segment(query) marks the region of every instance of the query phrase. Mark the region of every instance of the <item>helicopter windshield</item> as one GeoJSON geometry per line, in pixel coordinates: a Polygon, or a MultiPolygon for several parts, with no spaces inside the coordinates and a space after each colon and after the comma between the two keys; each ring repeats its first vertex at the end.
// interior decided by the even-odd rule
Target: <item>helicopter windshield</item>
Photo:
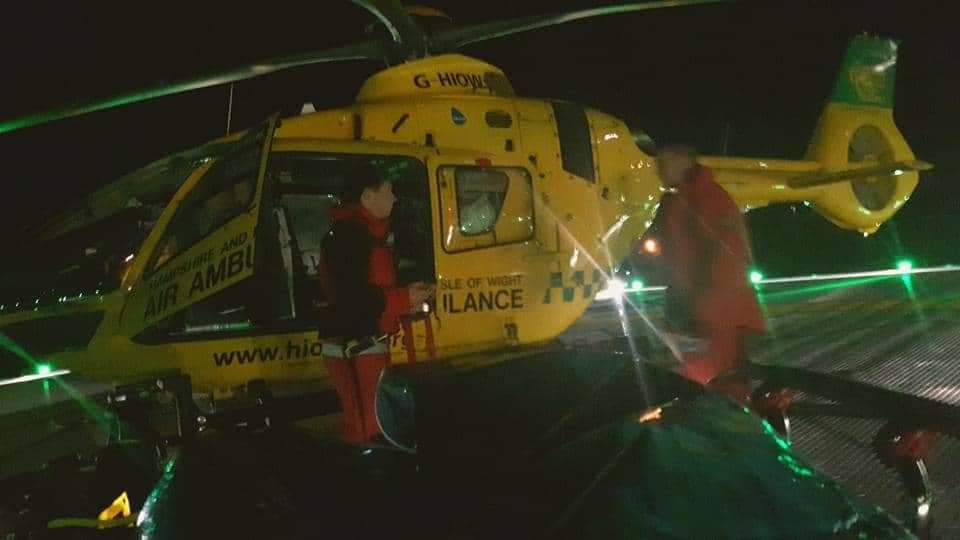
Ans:
{"type": "Polygon", "coordinates": [[[96,191],[31,232],[44,240],[34,245],[26,246],[5,266],[0,291],[0,305],[6,310],[40,307],[87,295],[104,294],[118,287],[123,274],[175,192],[195,170],[236,146],[236,142],[215,142],[181,152],[149,164],[96,191]]]}
{"type": "Polygon", "coordinates": [[[65,302],[86,295],[104,294],[118,287],[123,272],[152,227],[162,207],[161,205],[144,205],[124,209],[109,217],[43,243],[32,245],[8,263],[0,283],[0,305],[4,306],[4,311],[38,307],[65,302]]]}
{"type": "Polygon", "coordinates": [[[117,180],[85,197],[73,206],[54,216],[32,233],[44,238],[55,238],[105,220],[131,207],[166,205],[176,191],[193,172],[211,160],[221,156],[232,147],[235,143],[216,142],[178,153],[151,163],[117,180]]]}

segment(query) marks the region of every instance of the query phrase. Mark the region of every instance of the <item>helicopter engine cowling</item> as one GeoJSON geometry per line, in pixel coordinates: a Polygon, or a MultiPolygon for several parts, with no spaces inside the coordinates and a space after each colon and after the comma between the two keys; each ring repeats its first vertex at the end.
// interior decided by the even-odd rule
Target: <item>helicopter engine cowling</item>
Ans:
{"type": "Polygon", "coordinates": [[[490,95],[504,97],[514,97],[514,91],[509,81],[501,69],[485,62],[457,54],[447,54],[409,62],[392,67],[374,74],[361,86],[356,99],[358,103],[368,103],[400,98],[418,98],[431,95],[490,95]]]}

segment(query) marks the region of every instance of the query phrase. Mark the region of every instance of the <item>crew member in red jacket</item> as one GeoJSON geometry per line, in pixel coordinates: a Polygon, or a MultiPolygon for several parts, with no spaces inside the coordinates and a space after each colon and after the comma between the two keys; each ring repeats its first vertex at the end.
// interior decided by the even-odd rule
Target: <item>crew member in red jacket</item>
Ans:
{"type": "Polygon", "coordinates": [[[434,286],[418,282],[405,287],[398,286],[392,249],[387,245],[390,232],[389,218],[395,201],[391,182],[383,180],[368,161],[359,161],[352,164],[348,172],[340,206],[332,210],[330,231],[322,243],[326,294],[334,306],[328,322],[342,338],[338,343],[325,343],[323,353],[325,364],[342,405],[344,426],[343,437],[348,442],[360,444],[370,442],[379,432],[375,411],[375,395],[380,374],[390,361],[388,337],[399,331],[399,316],[421,310],[423,305],[434,293],[434,286]]]}
{"type": "Polygon", "coordinates": [[[687,377],[705,384],[740,367],[746,362],[744,342],[748,333],[764,333],[765,326],[755,293],[748,276],[752,255],[744,221],[740,211],[727,192],[716,183],[710,170],[698,164],[693,148],[678,145],[664,148],[657,155],[658,171],[663,184],[674,192],[664,195],[657,218],[662,231],[662,255],[667,283],[666,308],[669,330],[683,341],[700,344],[683,352],[683,372],[687,377]]]}

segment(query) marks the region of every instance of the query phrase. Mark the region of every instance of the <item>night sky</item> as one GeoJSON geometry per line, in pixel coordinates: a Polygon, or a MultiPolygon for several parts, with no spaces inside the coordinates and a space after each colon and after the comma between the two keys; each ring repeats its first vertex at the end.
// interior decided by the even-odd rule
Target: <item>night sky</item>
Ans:
{"type": "MultiPolygon", "coordinates": [[[[657,139],[687,139],[707,153],[722,153],[724,132],[728,130],[727,154],[801,159],[849,38],[862,31],[901,39],[894,117],[919,158],[936,164],[900,214],[869,239],[837,229],[802,205],[767,208],[749,213],[758,263],[769,276],[886,267],[903,254],[922,264],[960,263],[956,250],[960,193],[956,130],[960,117],[957,67],[960,41],[938,2],[841,0],[747,1],[605,17],[558,26],[468,47],[464,52],[503,67],[520,95],[572,100],[612,113],[657,139]]],[[[103,1],[69,2],[47,0],[3,3],[0,9],[0,49],[5,73],[0,91],[0,119],[83,98],[101,96],[273,57],[342,45],[361,38],[372,17],[348,2],[319,1],[307,6],[284,2],[189,5],[103,1]]],[[[94,189],[146,163],[225,134],[228,90],[223,87],[126,107],[0,136],[0,159],[4,191],[0,201],[0,239],[21,243],[20,230],[94,189]]],[[[372,62],[308,67],[239,84],[235,93],[233,130],[247,127],[276,109],[292,115],[308,99],[319,108],[349,104],[364,78],[381,67],[372,62]]],[[[596,6],[611,2],[486,0],[480,2],[424,1],[443,10],[461,24],[596,6]]]]}

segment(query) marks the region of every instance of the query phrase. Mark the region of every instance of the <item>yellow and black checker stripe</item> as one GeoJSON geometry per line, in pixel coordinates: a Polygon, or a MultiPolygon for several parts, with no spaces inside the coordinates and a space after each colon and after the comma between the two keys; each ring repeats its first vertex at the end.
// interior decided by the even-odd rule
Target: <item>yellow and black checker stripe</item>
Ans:
{"type": "Polygon", "coordinates": [[[546,304],[559,303],[570,303],[579,297],[583,299],[592,298],[594,292],[601,287],[603,280],[603,273],[596,269],[591,272],[580,270],[574,271],[565,276],[563,272],[551,272],[550,277],[550,286],[545,292],[542,303],[546,304]]]}

